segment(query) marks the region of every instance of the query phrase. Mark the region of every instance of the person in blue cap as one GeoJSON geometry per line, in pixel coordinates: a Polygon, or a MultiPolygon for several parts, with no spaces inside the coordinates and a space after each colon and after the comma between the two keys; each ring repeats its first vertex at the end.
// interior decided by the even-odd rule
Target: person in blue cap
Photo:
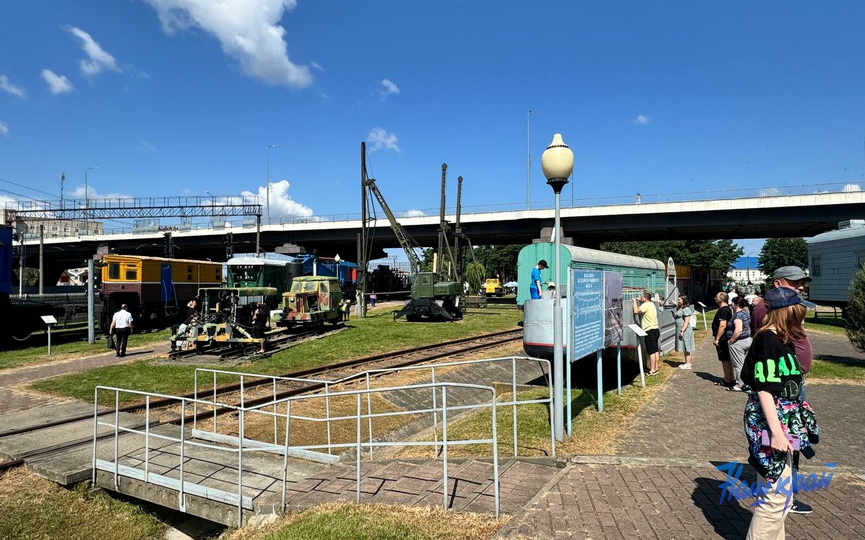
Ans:
{"type": "Polygon", "coordinates": [[[785,538],[784,520],[793,500],[793,458],[795,450],[800,450],[807,459],[814,455],[812,444],[819,442],[819,430],[813,408],[802,396],[803,371],[792,343],[803,334],[801,325],[807,311],[797,291],[787,287],[776,287],[765,295],[764,302],[768,311],[761,328],[754,337],[743,366],[741,378],[752,390],[745,405],[744,416],[745,432],[749,450],[749,462],[765,481],[763,494],[759,497],[755,507],[747,538],[752,539],[766,539],[785,538]]]}

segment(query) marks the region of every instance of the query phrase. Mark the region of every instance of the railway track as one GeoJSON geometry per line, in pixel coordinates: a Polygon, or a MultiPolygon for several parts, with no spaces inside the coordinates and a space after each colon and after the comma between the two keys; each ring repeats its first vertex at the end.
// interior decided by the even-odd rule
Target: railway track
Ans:
{"type": "Polygon", "coordinates": [[[187,349],[173,351],[168,354],[170,359],[177,359],[201,357],[208,357],[219,361],[244,358],[257,359],[267,358],[282,350],[313,338],[335,333],[346,329],[346,325],[340,324],[338,326],[326,328],[322,327],[297,330],[291,332],[279,331],[269,335],[267,342],[268,348],[266,352],[258,352],[259,345],[255,343],[244,343],[212,341],[209,345],[187,349]]]}
{"type": "MultiPolygon", "coordinates": [[[[367,370],[407,367],[501,346],[522,339],[522,328],[429,345],[389,352],[283,374],[277,376],[289,379],[309,379],[309,383],[299,380],[280,381],[279,391],[274,392],[272,378],[244,382],[244,405],[250,407],[271,401],[322,390],[326,386],[321,380],[349,382],[351,376],[367,370]],[[256,392],[256,388],[261,388],[262,392],[256,392]]],[[[94,438],[89,433],[85,437],[54,447],[36,450],[22,455],[18,460],[0,463],[0,471],[19,466],[28,460],[51,457],[92,444],[94,438]]],[[[0,432],[0,438],[43,430],[92,418],[92,413],[67,418],[44,424],[0,432]]],[[[240,383],[216,386],[215,393],[221,403],[239,402],[240,383]]],[[[151,417],[157,409],[169,409],[177,404],[176,400],[150,400],[151,417]]],[[[194,420],[191,415],[181,419],[175,415],[169,419],[151,422],[151,428],[194,420]]],[[[121,407],[118,412],[136,413],[142,410],[142,404],[137,403],[121,407]]],[[[216,408],[216,415],[233,412],[234,408],[216,408]]],[[[194,392],[177,397],[195,398],[194,392]]],[[[113,410],[99,414],[115,414],[113,410]]],[[[209,388],[209,398],[215,395],[209,388]]],[[[102,437],[113,437],[113,434],[107,434],[102,437]]]]}

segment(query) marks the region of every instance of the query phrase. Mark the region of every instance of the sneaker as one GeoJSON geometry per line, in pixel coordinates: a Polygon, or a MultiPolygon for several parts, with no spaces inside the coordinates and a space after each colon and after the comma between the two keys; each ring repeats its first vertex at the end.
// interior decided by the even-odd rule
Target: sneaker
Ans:
{"type": "Polygon", "coordinates": [[[692,365],[690,364],[682,364],[677,367],[680,369],[692,369],[692,365]]]}
{"type": "Polygon", "coordinates": [[[812,513],[813,509],[810,505],[794,499],[794,500],[790,508],[790,512],[801,514],[808,514],[812,513]]]}

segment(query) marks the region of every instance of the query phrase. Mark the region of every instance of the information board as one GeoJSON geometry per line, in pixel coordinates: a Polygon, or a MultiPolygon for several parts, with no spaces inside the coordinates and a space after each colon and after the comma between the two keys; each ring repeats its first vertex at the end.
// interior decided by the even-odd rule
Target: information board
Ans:
{"type": "Polygon", "coordinates": [[[570,361],[573,362],[581,358],[604,348],[604,272],[593,270],[573,269],[571,277],[572,289],[572,332],[570,361]]]}

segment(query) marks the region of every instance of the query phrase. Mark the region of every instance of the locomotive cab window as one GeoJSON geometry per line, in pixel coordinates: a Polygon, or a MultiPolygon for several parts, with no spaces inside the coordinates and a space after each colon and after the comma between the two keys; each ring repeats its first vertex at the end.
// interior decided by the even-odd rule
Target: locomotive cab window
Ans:
{"type": "Polygon", "coordinates": [[[125,280],[133,281],[137,281],[138,279],[138,273],[137,268],[133,267],[126,267],[125,272],[125,280]]]}
{"type": "Polygon", "coordinates": [[[108,278],[114,280],[120,280],[120,263],[109,263],[108,268],[108,278]]]}

